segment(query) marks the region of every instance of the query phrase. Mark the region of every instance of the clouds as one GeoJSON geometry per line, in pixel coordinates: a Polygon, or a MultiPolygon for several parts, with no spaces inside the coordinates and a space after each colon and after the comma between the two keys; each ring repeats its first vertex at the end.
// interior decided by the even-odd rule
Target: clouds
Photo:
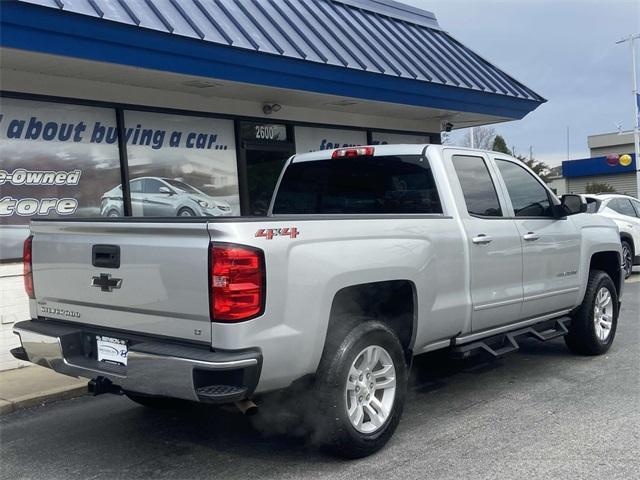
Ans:
{"type": "Polygon", "coordinates": [[[566,126],[570,127],[571,158],[588,157],[587,135],[615,131],[615,123],[622,123],[624,129],[631,129],[633,125],[633,100],[631,92],[631,56],[628,45],[615,45],[616,41],[631,33],[640,32],[640,0],[563,1],[543,0],[484,1],[480,0],[405,0],[405,2],[434,12],[442,28],[484,57],[546,98],[548,102],[520,121],[496,125],[497,129],[518,152],[527,152],[531,144],[536,155],[556,163],[566,158],[566,126]]]}

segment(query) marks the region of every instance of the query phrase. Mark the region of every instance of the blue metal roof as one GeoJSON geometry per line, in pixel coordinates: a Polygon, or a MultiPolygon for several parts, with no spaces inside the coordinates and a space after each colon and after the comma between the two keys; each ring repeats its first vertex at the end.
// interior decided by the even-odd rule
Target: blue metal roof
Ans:
{"type": "Polygon", "coordinates": [[[632,159],[631,165],[623,166],[617,161],[613,164],[609,164],[607,156],[601,156],[582,159],[570,160],[562,162],[562,173],[563,177],[579,177],[601,175],[632,173],[636,171],[636,158],[634,153],[629,153],[632,159]]]}
{"type": "Polygon", "coordinates": [[[469,90],[532,102],[525,110],[530,111],[546,100],[441,30],[433,13],[388,0],[22,0],[22,4],[29,3],[117,23],[223,46],[364,72],[469,90]]]}

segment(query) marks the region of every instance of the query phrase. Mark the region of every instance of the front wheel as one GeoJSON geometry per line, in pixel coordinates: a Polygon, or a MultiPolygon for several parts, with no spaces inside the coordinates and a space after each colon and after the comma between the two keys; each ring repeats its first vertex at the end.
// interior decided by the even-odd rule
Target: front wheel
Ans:
{"type": "Polygon", "coordinates": [[[195,213],[189,208],[185,207],[181,209],[180,209],[178,213],[178,216],[181,217],[191,217],[195,216],[195,213]]]}
{"type": "Polygon", "coordinates": [[[616,333],[619,307],[617,293],[613,282],[609,276],[603,271],[594,270],[590,272],[585,296],[582,304],[575,311],[572,316],[569,332],[565,337],[565,342],[572,352],[584,355],[598,355],[607,352],[612,344],[616,333]]]}
{"type": "Polygon", "coordinates": [[[375,321],[367,321],[354,327],[341,341],[328,342],[316,379],[315,394],[314,428],[322,445],[336,455],[349,458],[360,458],[371,454],[382,448],[393,434],[399,422],[404,404],[408,373],[403,349],[395,333],[385,325],[375,321]]]}

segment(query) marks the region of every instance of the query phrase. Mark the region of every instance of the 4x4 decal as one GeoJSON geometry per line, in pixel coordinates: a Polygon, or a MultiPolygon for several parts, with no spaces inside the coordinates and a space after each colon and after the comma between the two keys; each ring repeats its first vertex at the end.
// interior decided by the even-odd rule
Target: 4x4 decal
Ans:
{"type": "Polygon", "coordinates": [[[297,237],[300,233],[296,227],[285,227],[281,228],[276,228],[260,229],[256,232],[255,237],[264,237],[268,240],[272,239],[278,236],[287,236],[293,239],[297,237]]]}

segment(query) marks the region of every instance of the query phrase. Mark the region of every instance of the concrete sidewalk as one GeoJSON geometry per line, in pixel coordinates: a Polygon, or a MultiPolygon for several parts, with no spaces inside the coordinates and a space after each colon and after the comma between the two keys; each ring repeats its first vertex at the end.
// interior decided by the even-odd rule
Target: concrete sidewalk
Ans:
{"type": "Polygon", "coordinates": [[[0,371],[0,416],[16,410],[44,404],[49,402],[81,396],[87,393],[87,380],[74,378],[59,374],[50,369],[34,365],[10,370],[0,371]]]}

